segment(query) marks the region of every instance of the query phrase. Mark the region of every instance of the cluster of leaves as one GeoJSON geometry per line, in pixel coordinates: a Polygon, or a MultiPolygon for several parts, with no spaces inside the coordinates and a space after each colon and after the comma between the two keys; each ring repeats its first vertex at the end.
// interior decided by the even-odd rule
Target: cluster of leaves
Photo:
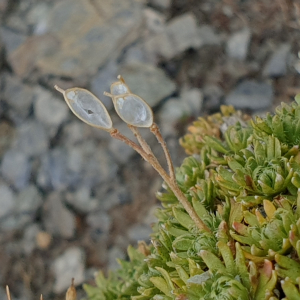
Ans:
{"type": "Polygon", "coordinates": [[[157,195],[163,205],[157,212],[158,221],[153,227],[150,246],[140,242],[137,249],[130,247],[128,251],[130,261],[120,261],[121,268],[106,279],[100,271],[96,278],[96,287],[85,285],[89,300],[98,300],[130,299],[137,300],[182,300],[186,299],[195,300],[274,300],[278,299],[293,300],[300,299],[300,155],[299,151],[300,137],[300,96],[295,103],[290,105],[283,104],[277,109],[275,114],[251,120],[237,112],[231,107],[222,107],[222,112],[205,119],[200,117],[190,128],[190,133],[180,141],[191,156],[185,159],[181,167],[177,169],[176,176],[179,187],[185,194],[199,216],[210,229],[211,233],[200,231],[167,186],[164,192],[157,195]]]}

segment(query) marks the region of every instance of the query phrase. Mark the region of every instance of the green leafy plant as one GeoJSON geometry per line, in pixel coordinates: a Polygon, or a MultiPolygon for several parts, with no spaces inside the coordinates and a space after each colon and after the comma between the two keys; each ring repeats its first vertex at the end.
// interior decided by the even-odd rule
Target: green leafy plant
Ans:
{"type": "Polygon", "coordinates": [[[190,133],[183,137],[180,142],[190,156],[185,159],[180,167],[174,170],[169,153],[157,126],[153,121],[152,112],[143,99],[133,94],[120,76],[119,81],[113,84],[109,95],[113,101],[117,112],[137,137],[139,145],[128,139],[112,127],[112,123],[106,109],[90,92],[77,88],[65,91],[57,87],[75,114],[88,124],[107,130],[113,138],[120,139],[136,150],[141,156],[153,166],[164,180],[164,192],[156,194],[162,205],[156,212],[157,220],[153,227],[150,246],[141,241],[137,248],[128,247],[129,261],[118,260],[121,268],[105,277],[100,271],[95,278],[96,286],[84,285],[89,300],[112,300],[117,299],[148,300],[186,300],[214,300],[273,300],[278,299],[293,300],[300,299],[300,156],[299,152],[300,132],[300,97],[296,97],[296,101],[290,105],[282,104],[273,115],[269,114],[253,120],[230,107],[221,107],[221,113],[205,118],[199,118],[189,129],[190,133]],[[168,172],[163,169],[153,154],[149,146],[139,133],[138,127],[148,127],[154,133],[164,149],[169,168],[168,172]],[[126,111],[126,104],[130,109],[126,111]]]}

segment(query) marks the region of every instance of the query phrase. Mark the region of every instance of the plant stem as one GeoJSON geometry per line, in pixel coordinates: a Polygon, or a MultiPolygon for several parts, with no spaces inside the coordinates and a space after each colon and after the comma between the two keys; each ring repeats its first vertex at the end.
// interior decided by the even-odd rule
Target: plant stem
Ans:
{"type": "Polygon", "coordinates": [[[144,141],[148,147],[145,148],[150,149],[151,153],[147,153],[146,151],[126,137],[120,133],[117,129],[113,129],[110,133],[112,137],[122,141],[139,153],[145,161],[149,162],[171,189],[179,201],[195,223],[198,229],[208,231],[206,232],[211,232],[209,228],[208,228],[197,214],[192,206],[178,186],[176,182],[172,177],[167,174],[167,173],[158,162],[156,158],[153,154],[148,144],[144,141]]]}
{"type": "Polygon", "coordinates": [[[150,130],[156,137],[158,141],[161,145],[165,155],[168,166],[170,176],[172,180],[176,183],[176,179],[174,167],[168,148],[165,141],[162,136],[158,126],[156,123],[153,123],[150,128],[150,130]]]}

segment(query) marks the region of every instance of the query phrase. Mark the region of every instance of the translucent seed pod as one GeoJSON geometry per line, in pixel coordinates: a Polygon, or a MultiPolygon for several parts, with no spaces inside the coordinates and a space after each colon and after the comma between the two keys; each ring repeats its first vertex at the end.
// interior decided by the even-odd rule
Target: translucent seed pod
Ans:
{"type": "Polygon", "coordinates": [[[153,113],[151,107],[140,97],[134,94],[132,94],[129,88],[125,83],[124,79],[120,76],[117,77],[121,80],[116,82],[111,85],[111,93],[104,93],[104,95],[111,97],[116,111],[119,116],[126,123],[138,127],[150,127],[153,123],[153,113]]]}
{"type": "Polygon", "coordinates": [[[112,121],[105,107],[101,101],[94,95],[86,89],[78,88],[73,88],[65,90],[62,89],[57,86],[54,87],[63,94],[65,100],[72,112],[81,120],[91,126],[99,128],[108,131],[112,131],[113,127],[112,121]]]}

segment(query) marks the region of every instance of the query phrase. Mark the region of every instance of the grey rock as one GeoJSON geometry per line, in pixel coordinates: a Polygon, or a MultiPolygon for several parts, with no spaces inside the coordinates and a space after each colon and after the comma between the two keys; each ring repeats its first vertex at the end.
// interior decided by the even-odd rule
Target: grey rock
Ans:
{"type": "Polygon", "coordinates": [[[88,1],[78,1],[69,0],[56,2],[53,8],[48,14],[45,35],[52,35],[60,41],[59,48],[54,52],[50,51],[41,56],[34,64],[40,68],[41,72],[48,74],[52,74],[76,77],[84,76],[96,73],[98,68],[102,66],[111,58],[117,57],[123,48],[134,41],[142,33],[142,4],[135,0],[126,0],[122,1],[122,5],[116,0],[103,2],[98,0],[92,3],[88,1]],[[49,61],[49,53],[52,55],[49,61]]]}
{"type": "Polygon", "coordinates": [[[5,154],[2,160],[1,166],[0,170],[3,177],[16,187],[17,189],[21,189],[25,187],[28,183],[30,178],[31,166],[29,159],[27,155],[20,151],[14,150],[8,150],[5,154]]]}
{"type": "Polygon", "coordinates": [[[148,241],[152,232],[152,231],[151,227],[145,225],[137,224],[132,226],[128,229],[127,234],[130,240],[131,241],[136,243],[136,242],[144,240],[144,241],[148,241]]]}
{"type": "Polygon", "coordinates": [[[41,195],[37,189],[35,185],[29,185],[29,186],[22,190],[19,194],[17,198],[17,204],[16,211],[20,214],[28,214],[31,218],[34,217],[37,211],[41,206],[43,202],[41,195]]]}
{"type": "Polygon", "coordinates": [[[111,217],[106,213],[97,211],[93,213],[90,213],[87,218],[87,224],[94,230],[100,230],[101,232],[108,233],[111,227],[111,222],[112,224],[111,217]]]}
{"type": "Polygon", "coordinates": [[[46,34],[39,36],[29,36],[20,46],[7,56],[7,58],[13,69],[16,74],[21,77],[26,77],[30,75],[34,70],[39,69],[45,70],[43,59],[47,59],[49,63],[54,61],[53,56],[61,51],[60,47],[60,43],[58,39],[52,35],[46,34]],[[51,56],[51,59],[48,57],[51,56]]]}
{"type": "Polygon", "coordinates": [[[36,216],[36,213],[39,207],[40,208],[42,204],[42,200],[41,196],[35,186],[31,185],[21,191],[16,198],[15,205],[14,209],[10,216],[4,220],[1,226],[2,230],[6,230],[6,231],[22,229],[27,225],[33,222],[33,221],[36,216]]]}
{"type": "Polygon", "coordinates": [[[249,28],[245,28],[241,30],[237,32],[236,32],[230,36],[227,42],[226,49],[227,55],[232,58],[234,58],[240,60],[245,60],[247,56],[249,46],[251,37],[251,32],[249,28]]]}
{"type": "Polygon", "coordinates": [[[152,107],[158,104],[161,100],[175,92],[176,88],[175,83],[170,80],[164,73],[162,70],[152,65],[143,63],[133,63],[121,67],[120,73],[124,77],[126,82],[130,88],[132,93],[136,94],[141,97],[152,107]]]}
{"type": "Polygon", "coordinates": [[[161,128],[161,130],[164,136],[172,135],[176,135],[175,125],[183,118],[191,115],[191,107],[185,102],[180,99],[176,98],[171,98],[173,99],[170,99],[164,104],[159,113],[159,117],[161,128]]]}
{"type": "Polygon", "coordinates": [[[82,176],[84,184],[89,187],[94,187],[99,184],[106,183],[115,178],[118,167],[109,152],[105,149],[100,148],[92,142],[86,142],[81,146],[84,154],[83,167],[82,176]]]}
{"type": "Polygon", "coordinates": [[[32,28],[33,34],[37,35],[41,35],[46,33],[47,29],[47,18],[49,13],[50,13],[52,6],[50,3],[38,2],[33,5],[30,8],[27,14],[26,15],[26,23],[32,28]]]}
{"type": "Polygon", "coordinates": [[[39,185],[44,188],[51,189],[58,189],[62,190],[67,188],[68,184],[68,180],[67,176],[68,172],[67,167],[67,154],[65,150],[61,148],[56,148],[48,152],[43,155],[41,161],[42,161],[41,166],[39,170],[37,180],[39,185]]]}
{"type": "Polygon", "coordinates": [[[33,88],[29,86],[22,83],[20,79],[14,76],[8,74],[4,74],[0,81],[3,81],[4,90],[3,95],[5,100],[8,105],[9,109],[9,115],[13,121],[17,124],[19,124],[29,115],[32,104],[33,104],[34,96],[33,88]]]}
{"type": "Polygon", "coordinates": [[[118,205],[119,205],[130,202],[131,199],[128,191],[125,186],[117,182],[111,182],[110,186],[108,184],[104,187],[100,187],[96,189],[96,197],[100,203],[99,205],[101,210],[106,211],[108,211],[118,205]]]}
{"type": "Polygon", "coordinates": [[[172,1],[170,0],[149,0],[150,4],[158,8],[166,10],[171,7],[172,1]]]}
{"type": "Polygon", "coordinates": [[[219,35],[215,33],[213,26],[203,25],[199,27],[198,32],[201,42],[201,46],[212,45],[218,45],[221,43],[222,39],[219,35]]]}
{"type": "Polygon", "coordinates": [[[92,198],[91,195],[91,189],[85,186],[81,186],[83,187],[79,187],[75,193],[66,195],[66,199],[67,203],[81,213],[88,213],[94,211],[99,207],[99,202],[96,198],[92,198]]]}
{"type": "Polygon", "coordinates": [[[25,154],[29,156],[34,156],[39,155],[45,152],[48,147],[48,137],[44,127],[41,123],[34,120],[30,120],[32,121],[28,121],[18,128],[17,133],[17,137],[15,142],[15,146],[19,149],[25,154]]]}
{"type": "Polygon", "coordinates": [[[196,18],[190,12],[185,14],[177,17],[168,22],[165,31],[164,31],[149,38],[145,41],[145,48],[149,55],[155,57],[161,57],[166,59],[170,59],[190,48],[199,48],[202,44],[202,42],[198,30],[196,18]]]}
{"type": "Polygon", "coordinates": [[[274,94],[273,87],[269,84],[261,82],[257,82],[253,80],[248,80],[241,83],[226,97],[225,101],[227,105],[232,105],[237,108],[240,109],[263,110],[270,107],[272,103],[274,94]]]}
{"type": "Polygon", "coordinates": [[[75,233],[76,222],[75,217],[65,206],[62,202],[62,195],[56,192],[52,192],[48,197],[44,205],[43,212],[43,221],[47,231],[53,235],[60,236],[66,238],[72,238],[75,233]]]}
{"type": "Polygon", "coordinates": [[[146,28],[149,33],[154,33],[152,34],[163,32],[161,31],[165,30],[165,19],[164,15],[150,8],[146,8],[144,11],[144,15],[146,23],[146,28]]]}
{"type": "Polygon", "coordinates": [[[112,270],[116,270],[120,268],[120,265],[118,264],[117,259],[125,259],[126,256],[124,251],[118,247],[117,246],[113,246],[109,251],[108,256],[108,269],[114,271],[112,270]]]}
{"type": "Polygon", "coordinates": [[[0,215],[0,219],[7,216],[8,215],[13,212],[16,202],[16,197],[13,191],[6,185],[4,183],[0,183],[0,196],[1,194],[0,201],[0,208],[1,206],[0,215]]]}
{"type": "Polygon", "coordinates": [[[22,242],[22,249],[25,253],[26,255],[30,255],[37,245],[36,238],[37,235],[40,230],[40,228],[38,224],[34,223],[25,228],[24,234],[22,242]]]}
{"type": "Polygon", "coordinates": [[[38,173],[38,178],[37,180],[40,186],[47,189],[57,189],[64,190],[70,187],[76,188],[80,184],[84,184],[90,188],[102,183],[106,182],[113,178],[116,174],[117,168],[117,164],[113,161],[111,156],[106,149],[99,148],[93,141],[89,141],[79,145],[78,145],[76,149],[55,148],[42,156],[42,163],[38,173]]]}
{"type": "Polygon", "coordinates": [[[91,92],[95,94],[98,98],[99,97],[108,110],[111,110],[113,107],[113,103],[111,99],[107,97],[103,96],[103,92],[106,91],[110,91],[110,85],[117,80],[118,71],[118,67],[115,61],[110,61],[102,68],[101,68],[93,78],[91,82],[91,92]]]}
{"type": "Polygon", "coordinates": [[[69,110],[66,104],[62,99],[60,100],[55,97],[48,91],[42,88],[35,88],[35,96],[36,98],[34,104],[34,112],[36,119],[47,126],[51,127],[57,127],[63,123],[67,119],[69,112],[69,110]]]}
{"type": "Polygon", "coordinates": [[[0,35],[2,39],[6,52],[8,55],[10,54],[20,46],[26,40],[26,36],[23,34],[15,31],[9,28],[3,27],[4,26],[0,27],[0,35]]]}
{"type": "Polygon", "coordinates": [[[291,44],[282,44],[276,49],[267,62],[263,70],[263,75],[267,77],[280,77],[285,75],[287,71],[287,62],[290,52],[291,48],[291,44]]]}
{"type": "Polygon", "coordinates": [[[146,54],[142,43],[138,43],[133,45],[127,49],[123,57],[123,60],[124,64],[130,64],[138,62],[145,63],[153,63],[153,60],[146,54]]]}
{"type": "Polygon", "coordinates": [[[221,98],[223,97],[224,93],[224,92],[220,86],[212,84],[207,84],[209,85],[204,86],[203,91],[204,98],[204,102],[205,108],[211,111],[218,110],[221,104],[221,98]]]}
{"type": "Polygon", "coordinates": [[[72,278],[76,278],[74,283],[76,287],[84,281],[85,265],[85,254],[82,248],[76,247],[70,247],[63,253],[54,260],[53,265],[53,269],[55,278],[54,291],[56,293],[60,293],[65,292],[70,285],[72,278]]]}
{"type": "Polygon", "coordinates": [[[197,21],[195,17],[192,13],[187,13],[177,17],[173,19],[168,23],[167,27],[167,31],[171,39],[172,39],[175,50],[176,53],[180,53],[189,48],[198,48],[201,44],[201,40],[198,33],[197,21]]]}

